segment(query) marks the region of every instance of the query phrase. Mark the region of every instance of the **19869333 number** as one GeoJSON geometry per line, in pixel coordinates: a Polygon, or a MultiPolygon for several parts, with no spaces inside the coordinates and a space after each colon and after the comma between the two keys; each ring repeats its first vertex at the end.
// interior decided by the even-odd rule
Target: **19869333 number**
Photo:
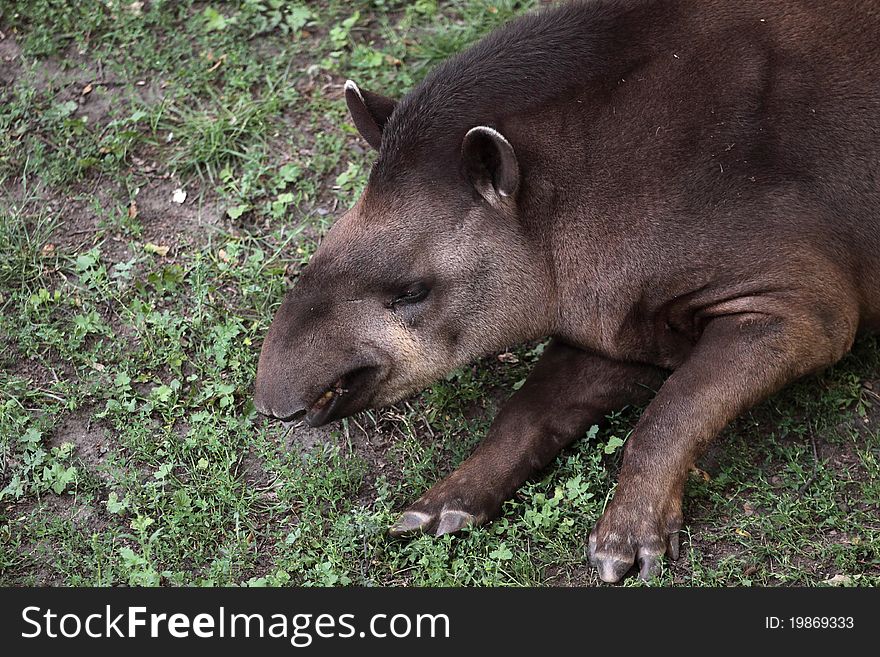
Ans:
{"type": "Polygon", "coordinates": [[[793,616],[786,619],[774,616],[767,616],[765,619],[765,627],[768,629],[850,629],[854,628],[854,618],[850,616],[829,617],[823,616],[793,616]]]}

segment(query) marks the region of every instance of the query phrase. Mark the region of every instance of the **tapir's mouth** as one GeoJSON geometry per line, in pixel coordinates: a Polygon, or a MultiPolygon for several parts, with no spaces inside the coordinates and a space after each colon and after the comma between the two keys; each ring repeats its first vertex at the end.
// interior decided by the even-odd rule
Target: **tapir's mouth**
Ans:
{"type": "Polygon", "coordinates": [[[329,421],[331,416],[343,397],[349,392],[344,386],[345,382],[345,377],[340,377],[334,384],[322,393],[319,397],[307,410],[306,419],[309,424],[313,427],[322,425],[329,421]]]}
{"type": "Polygon", "coordinates": [[[340,377],[319,396],[308,408],[306,415],[306,420],[310,426],[317,427],[350,414],[357,410],[355,397],[363,396],[354,394],[363,392],[364,383],[371,368],[360,368],[340,377]]]}

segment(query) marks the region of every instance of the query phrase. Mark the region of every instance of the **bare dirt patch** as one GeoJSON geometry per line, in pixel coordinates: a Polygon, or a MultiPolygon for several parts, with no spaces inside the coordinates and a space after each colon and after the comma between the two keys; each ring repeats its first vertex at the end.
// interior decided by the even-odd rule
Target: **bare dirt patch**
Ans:
{"type": "MultiPolygon", "coordinates": [[[[196,185],[187,186],[172,178],[151,180],[142,186],[134,198],[138,209],[138,217],[144,229],[144,239],[155,243],[172,244],[179,247],[192,246],[204,242],[209,234],[225,227],[225,209],[220,201],[196,185]],[[186,195],[182,203],[175,201],[175,193],[179,189],[186,195]]],[[[178,199],[183,198],[178,191],[178,199]]]]}
{"type": "Polygon", "coordinates": [[[11,34],[3,31],[2,26],[0,26],[0,87],[12,85],[18,77],[21,67],[21,49],[16,41],[11,34]]]}
{"type": "MultiPolygon", "coordinates": [[[[111,264],[128,260],[133,256],[132,243],[150,243],[170,247],[172,257],[174,250],[196,247],[206,242],[211,234],[230,229],[223,204],[215,195],[196,184],[187,186],[169,176],[143,177],[141,184],[130,191],[120,184],[100,175],[96,175],[64,192],[42,188],[36,192],[41,210],[56,218],[58,225],[47,241],[60,253],[74,254],[100,243],[103,259],[111,264]],[[124,215],[133,212],[141,228],[136,238],[126,234],[120,227],[124,215]],[[174,202],[174,192],[179,189],[187,191],[184,203],[174,202]]],[[[15,183],[6,185],[7,201],[14,206],[25,202],[25,195],[36,193],[15,183]]]]}
{"type": "Polygon", "coordinates": [[[110,439],[106,429],[92,420],[92,413],[90,409],[81,409],[78,413],[69,415],[59,422],[53,432],[49,443],[49,447],[59,447],[66,443],[72,443],[75,447],[74,455],[91,471],[98,472],[110,447],[110,439]]]}

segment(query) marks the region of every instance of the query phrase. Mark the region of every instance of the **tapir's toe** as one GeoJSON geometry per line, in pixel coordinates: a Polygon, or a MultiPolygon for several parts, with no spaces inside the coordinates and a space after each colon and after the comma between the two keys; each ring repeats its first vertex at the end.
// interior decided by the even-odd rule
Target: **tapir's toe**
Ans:
{"type": "Polygon", "coordinates": [[[438,514],[433,514],[412,510],[405,511],[388,530],[389,534],[394,537],[409,536],[420,533],[428,533],[438,536],[457,532],[469,526],[478,524],[477,519],[472,513],[457,509],[445,509],[438,514]]]}
{"type": "MultiPolygon", "coordinates": [[[[597,537],[597,531],[594,529],[589,538],[589,558],[592,565],[597,569],[600,579],[605,582],[614,583],[622,579],[632,567],[635,557],[634,551],[628,544],[621,542],[604,540],[600,543],[597,537]]],[[[617,539],[616,534],[612,538],[617,539]]]]}
{"type": "Polygon", "coordinates": [[[638,557],[639,577],[643,580],[648,581],[660,575],[662,568],[663,551],[658,553],[640,549],[638,557]]]}
{"type": "Polygon", "coordinates": [[[633,563],[629,561],[619,560],[614,557],[606,557],[597,559],[596,565],[600,579],[605,582],[610,583],[615,583],[622,579],[630,569],[633,563]]]}
{"type": "Polygon", "coordinates": [[[437,536],[457,532],[466,527],[476,524],[476,517],[472,514],[465,511],[457,510],[445,510],[441,513],[435,534],[437,536]]]}
{"type": "Polygon", "coordinates": [[[475,485],[476,480],[462,476],[456,472],[434,486],[402,513],[389,530],[389,534],[396,537],[424,533],[440,536],[446,534],[455,533],[467,527],[480,525],[496,515],[502,503],[484,486],[475,485]]]}
{"type": "Polygon", "coordinates": [[[411,535],[422,532],[426,532],[433,521],[433,517],[429,514],[417,511],[406,511],[395,521],[388,531],[391,536],[398,537],[411,535]]]}

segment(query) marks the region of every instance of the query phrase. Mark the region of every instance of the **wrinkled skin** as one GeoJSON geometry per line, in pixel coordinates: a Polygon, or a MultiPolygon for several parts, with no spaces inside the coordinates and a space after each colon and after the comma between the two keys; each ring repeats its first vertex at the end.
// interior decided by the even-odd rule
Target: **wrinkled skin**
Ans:
{"type": "Polygon", "coordinates": [[[348,83],[344,92],[354,123],[378,156],[363,196],[331,229],[277,312],[261,349],[255,403],[266,416],[325,424],[367,408],[390,404],[484,354],[532,339],[553,337],[533,372],[499,414],[482,444],[452,473],[402,512],[390,534],[444,534],[491,520],[519,486],[605,415],[626,405],[648,405],[626,444],[616,492],[585,542],[601,580],[615,583],[633,568],[646,580],[661,571],[663,554],[678,558],[684,484],[693,462],[728,422],[792,381],[836,362],[850,349],[857,332],[880,329],[880,55],[875,47],[880,18],[868,2],[835,0],[815,6],[772,0],[608,3],[600,1],[563,6],[515,22],[434,71],[399,103],[348,83]]]}

